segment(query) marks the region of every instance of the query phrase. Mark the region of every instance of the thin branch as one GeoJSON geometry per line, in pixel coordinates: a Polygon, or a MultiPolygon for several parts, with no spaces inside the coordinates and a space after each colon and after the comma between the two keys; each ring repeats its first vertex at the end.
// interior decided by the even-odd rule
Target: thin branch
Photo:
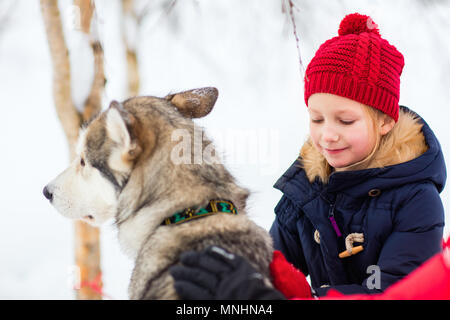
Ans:
{"type": "MultiPolygon", "coordinates": [[[[135,17],[138,24],[139,25],[141,25],[143,20],[153,8],[154,11],[153,1],[149,0],[147,0],[147,2],[144,6],[144,7],[139,9],[139,13],[137,13],[135,9],[134,13],[133,13],[135,17]]],[[[161,6],[163,7],[163,11],[162,15],[169,15],[172,10],[176,4],[177,0],[165,0],[161,6]]],[[[128,1],[130,0],[123,0],[125,2],[129,2],[133,4],[134,0],[128,1]]]]}
{"type": "MultiPolygon", "coordinates": [[[[290,17],[293,28],[294,37],[295,37],[299,61],[299,68],[302,79],[305,74],[305,71],[300,48],[300,42],[297,30],[294,13],[294,9],[299,10],[297,6],[294,2],[293,0],[288,0],[288,7],[289,17],[290,17]]],[[[283,10],[287,10],[286,9],[283,5],[283,10]]],[[[283,4],[284,6],[284,1],[283,4]]]]}
{"type": "MultiPolygon", "coordinates": [[[[151,30],[160,25],[162,20],[170,14],[176,5],[177,4],[177,0],[166,0],[166,2],[164,2],[165,6],[163,4],[163,9],[161,13],[154,23],[153,22],[153,26],[149,28],[151,30]]],[[[149,3],[141,12],[137,17],[138,24],[141,24],[143,19],[144,19],[150,10],[149,7],[149,3]]]]}

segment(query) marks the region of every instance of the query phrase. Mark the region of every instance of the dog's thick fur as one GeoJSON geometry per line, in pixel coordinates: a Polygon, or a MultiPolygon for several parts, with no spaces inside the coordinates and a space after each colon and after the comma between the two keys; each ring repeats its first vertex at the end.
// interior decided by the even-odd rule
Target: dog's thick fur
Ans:
{"type": "Polygon", "coordinates": [[[273,249],[269,234],[250,220],[246,214],[246,202],[249,192],[237,185],[234,179],[221,163],[193,160],[189,163],[174,163],[172,156],[180,141],[172,138],[175,130],[181,130],[191,136],[189,159],[194,159],[194,151],[214,153],[210,140],[194,138],[195,132],[204,132],[190,119],[204,116],[210,112],[217,98],[217,90],[213,88],[203,88],[169,95],[164,98],[150,97],[135,97],[120,103],[114,101],[108,109],[93,119],[80,133],[77,157],[67,169],[46,186],[44,193],[62,215],[75,219],[82,219],[96,226],[113,217],[118,228],[119,241],[125,253],[136,261],[129,288],[130,299],[178,299],[168,269],[179,262],[180,253],[189,250],[201,250],[211,245],[217,245],[232,252],[243,256],[268,280],[273,249]],[[210,199],[227,199],[234,203],[238,211],[237,215],[221,213],[193,220],[177,225],[161,226],[164,219],[185,208],[206,206],[210,199]]]}

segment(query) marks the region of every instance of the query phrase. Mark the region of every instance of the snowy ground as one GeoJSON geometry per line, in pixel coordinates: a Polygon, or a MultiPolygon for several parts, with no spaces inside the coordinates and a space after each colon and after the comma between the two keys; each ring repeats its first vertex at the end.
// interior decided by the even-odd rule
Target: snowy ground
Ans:
{"type": "MultiPolygon", "coordinates": [[[[137,33],[140,66],[142,78],[141,94],[159,95],[209,85],[219,88],[220,96],[213,112],[199,123],[204,126],[223,152],[228,166],[242,184],[253,192],[250,202],[250,214],[262,227],[269,228],[274,218],[273,209],[281,194],[271,186],[295,159],[307,133],[307,114],[303,99],[302,83],[295,40],[288,19],[281,11],[281,1],[275,0],[184,0],[180,0],[168,16],[153,8],[137,33]]],[[[68,164],[66,141],[53,107],[51,84],[51,64],[38,1],[20,0],[13,8],[6,23],[0,29],[0,96],[3,106],[3,122],[0,128],[2,183],[0,187],[0,299],[70,299],[74,297],[70,284],[73,267],[73,224],[58,214],[42,196],[42,187],[68,164]]],[[[422,115],[440,140],[446,159],[450,157],[450,130],[448,124],[450,93],[450,79],[447,74],[450,69],[450,1],[327,1],[297,1],[301,10],[295,13],[303,60],[305,67],[320,44],[337,33],[339,23],[344,15],[356,11],[370,15],[379,26],[382,34],[404,54],[406,64],[402,77],[400,102],[422,115]]],[[[101,0],[97,2],[100,20],[100,33],[105,48],[107,85],[104,106],[112,99],[126,98],[124,55],[119,22],[119,0],[101,0]]],[[[117,299],[125,299],[132,264],[119,250],[112,225],[102,227],[102,266],[106,293],[117,299]]],[[[448,187],[442,194],[448,222],[450,207],[448,187]]],[[[74,75],[77,80],[86,77],[85,67],[78,67],[74,75]]],[[[68,0],[61,2],[63,17],[67,12],[68,0]]],[[[72,38],[68,44],[76,50],[79,44],[72,38]]]]}

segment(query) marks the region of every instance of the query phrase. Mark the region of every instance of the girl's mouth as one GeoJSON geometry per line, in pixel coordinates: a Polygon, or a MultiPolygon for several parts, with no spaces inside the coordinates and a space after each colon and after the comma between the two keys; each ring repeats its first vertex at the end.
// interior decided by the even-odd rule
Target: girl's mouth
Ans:
{"type": "Polygon", "coordinates": [[[324,149],[327,153],[332,155],[337,154],[345,150],[346,149],[348,148],[336,149],[330,149],[324,148],[324,149]]]}

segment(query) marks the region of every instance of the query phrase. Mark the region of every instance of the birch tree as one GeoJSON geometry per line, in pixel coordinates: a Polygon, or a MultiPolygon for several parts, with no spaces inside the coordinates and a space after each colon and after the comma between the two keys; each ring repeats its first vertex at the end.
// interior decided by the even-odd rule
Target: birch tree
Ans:
{"type": "MultiPolygon", "coordinates": [[[[53,68],[53,95],[55,108],[68,142],[70,158],[73,161],[75,154],[75,147],[80,126],[101,110],[101,97],[105,82],[103,62],[103,50],[96,31],[92,26],[92,21],[95,16],[95,6],[90,0],[74,0],[73,7],[78,12],[80,31],[89,36],[90,45],[94,59],[94,76],[89,93],[81,111],[75,107],[71,91],[71,74],[69,53],[64,36],[62,22],[57,0],[40,0],[41,10],[46,32],[53,68]]],[[[79,269],[81,286],[77,293],[77,299],[101,299],[101,282],[99,229],[92,227],[78,220],[75,224],[75,262],[79,269]]]]}

